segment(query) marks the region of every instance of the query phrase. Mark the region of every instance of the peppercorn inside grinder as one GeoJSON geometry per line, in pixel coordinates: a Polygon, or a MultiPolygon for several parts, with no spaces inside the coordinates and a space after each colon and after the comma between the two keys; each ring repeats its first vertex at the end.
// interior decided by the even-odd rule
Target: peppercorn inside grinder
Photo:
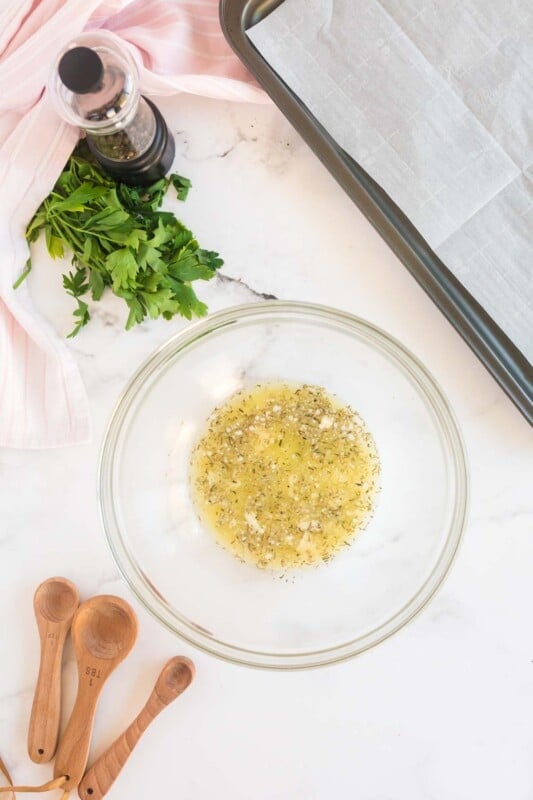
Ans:
{"type": "Polygon", "coordinates": [[[175,151],[174,141],[160,112],[152,102],[140,94],[138,69],[134,59],[116,36],[107,32],[97,31],[81,34],[58,54],[48,85],[55,108],[64,120],[81,128],[86,132],[87,143],[92,153],[105,170],[116,179],[131,185],[149,185],[165,175],[172,165],[175,151]]]}

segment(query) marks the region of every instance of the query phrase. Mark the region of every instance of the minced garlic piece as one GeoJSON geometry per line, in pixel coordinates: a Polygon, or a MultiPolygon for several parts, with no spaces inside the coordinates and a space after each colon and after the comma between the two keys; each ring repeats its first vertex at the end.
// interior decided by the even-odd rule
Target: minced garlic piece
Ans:
{"type": "Polygon", "coordinates": [[[211,415],[206,430],[194,449],[191,459],[191,484],[195,504],[201,517],[223,545],[243,560],[261,567],[280,569],[327,561],[366,524],[372,511],[379,484],[380,465],[375,443],[360,416],[348,406],[342,406],[322,388],[308,385],[296,386],[275,383],[258,385],[235,394],[211,415]]]}

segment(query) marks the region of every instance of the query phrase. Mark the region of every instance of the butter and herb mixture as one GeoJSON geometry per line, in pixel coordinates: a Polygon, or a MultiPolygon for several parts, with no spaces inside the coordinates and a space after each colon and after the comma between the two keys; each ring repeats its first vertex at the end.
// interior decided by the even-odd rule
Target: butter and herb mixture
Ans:
{"type": "Polygon", "coordinates": [[[348,545],[354,534],[365,526],[372,511],[379,484],[379,458],[373,438],[359,415],[317,386],[264,383],[238,392],[212,413],[204,433],[194,449],[191,458],[191,486],[195,505],[201,518],[221,543],[241,559],[262,568],[281,569],[326,562],[342,547],[348,545]]]}

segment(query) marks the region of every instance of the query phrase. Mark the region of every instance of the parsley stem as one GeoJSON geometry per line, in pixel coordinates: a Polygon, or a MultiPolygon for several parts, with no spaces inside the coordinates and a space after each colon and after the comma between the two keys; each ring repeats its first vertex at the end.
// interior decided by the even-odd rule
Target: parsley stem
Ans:
{"type": "Polygon", "coordinates": [[[30,256],[25,263],[25,267],[23,271],[13,285],[13,289],[17,289],[27,277],[30,273],[32,269],[32,262],[30,256]]]}

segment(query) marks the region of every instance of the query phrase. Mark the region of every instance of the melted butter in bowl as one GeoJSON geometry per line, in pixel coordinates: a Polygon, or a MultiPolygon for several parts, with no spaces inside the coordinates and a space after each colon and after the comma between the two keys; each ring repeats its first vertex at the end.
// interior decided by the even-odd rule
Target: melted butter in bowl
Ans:
{"type": "Polygon", "coordinates": [[[191,453],[190,478],[193,501],[200,518],[221,544],[242,560],[261,568],[284,569],[327,562],[340,549],[349,545],[356,533],[365,527],[372,513],[379,488],[380,462],[374,439],[359,414],[317,386],[264,383],[237,392],[211,414],[205,430],[191,453]]]}
{"type": "Polygon", "coordinates": [[[448,402],[427,370],[401,344],[369,323],[334,309],[274,301],[227,309],[185,328],[149,358],[131,380],[110,422],[100,462],[99,496],[107,539],[119,567],[140,601],[163,626],[204,651],[236,663],[275,669],[289,669],[331,664],[364,651],[401,629],[434,595],[449,570],[460,542],[467,509],[468,479],[462,439],[448,402]],[[359,532],[374,509],[366,531],[359,532]]]}

